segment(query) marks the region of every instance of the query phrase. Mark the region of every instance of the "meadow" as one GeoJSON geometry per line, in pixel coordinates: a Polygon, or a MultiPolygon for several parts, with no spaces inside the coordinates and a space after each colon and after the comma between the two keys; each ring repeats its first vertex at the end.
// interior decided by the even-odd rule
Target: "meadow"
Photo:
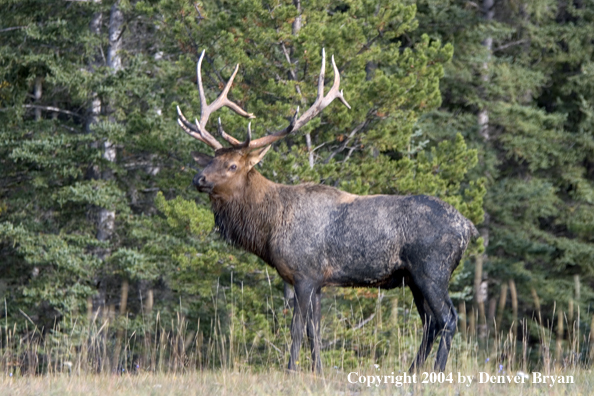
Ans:
{"type": "Polygon", "coordinates": [[[198,395],[362,395],[366,394],[427,395],[532,395],[591,394],[594,384],[591,371],[589,334],[579,329],[586,329],[579,316],[575,318],[563,338],[559,340],[548,320],[543,326],[536,318],[521,320],[520,324],[498,332],[495,325],[488,327],[484,338],[467,323],[480,323],[462,315],[444,375],[431,372],[437,344],[424,367],[425,374],[403,378],[415,355],[422,333],[421,323],[407,291],[401,290],[391,293],[389,302],[379,294],[375,302],[376,309],[369,316],[352,309],[357,325],[344,321],[329,298],[325,299],[322,323],[324,372],[318,375],[310,373],[311,361],[307,348],[301,350],[302,369],[295,374],[286,371],[290,341],[290,311],[278,318],[272,309],[267,321],[268,331],[254,332],[242,318],[241,306],[232,305],[226,321],[218,313],[203,333],[198,323],[196,331],[180,313],[171,321],[165,322],[159,312],[145,316],[140,332],[127,317],[94,316],[73,318],[71,323],[62,322],[49,331],[36,328],[32,321],[26,321],[32,327],[20,332],[15,322],[11,327],[6,319],[0,328],[0,394],[5,395],[198,395]],[[536,377],[542,382],[533,383],[536,377]]]}
{"type": "MultiPolygon", "coordinates": [[[[540,384],[474,384],[468,387],[463,384],[416,384],[400,387],[385,385],[378,387],[370,387],[349,383],[344,372],[332,372],[318,377],[308,373],[288,374],[279,370],[256,372],[238,370],[196,371],[178,374],[100,375],[50,375],[34,377],[10,378],[5,377],[0,380],[0,388],[3,395],[104,395],[290,395],[416,395],[420,394],[435,395],[590,395],[594,386],[590,370],[580,369],[563,370],[565,375],[574,375],[575,384],[558,384],[552,387],[540,384]]],[[[376,372],[369,370],[370,375],[376,372]]]]}
{"type": "MultiPolygon", "coordinates": [[[[2,1],[0,30],[0,395],[49,394],[304,394],[590,394],[594,343],[594,72],[594,1],[534,1],[376,0],[264,1],[75,1],[2,1]],[[282,129],[298,108],[307,109],[315,100],[322,48],[335,59],[350,109],[334,104],[305,128],[276,143],[256,169],[265,177],[279,184],[321,183],[353,194],[430,195],[450,203],[479,228],[481,235],[450,281],[450,295],[461,315],[444,377],[400,387],[367,385],[376,376],[399,376],[407,370],[421,343],[422,327],[409,290],[325,290],[321,333],[323,374],[313,376],[308,350],[302,348],[299,373],[287,375],[292,308],[283,299],[283,283],[277,273],[254,255],[235,249],[214,233],[215,222],[208,197],[190,186],[198,170],[190,154],[207,148],[181,130],[176,120],[178,108],[192,120],[204,109],[195,74],[199,56],[206,51],[203,73],[207,103],[217,99],[237,64],[241,64],[229,98],[257,117],[252,125],[255,140],[282,129]],[[573,377],[575,384],[508,383],[522,373],[573,377]],[[499,376],[507,383],[477,383],[486,372],[499,376]],[[457,378],[474,379],[469,387],[457,378]]],[[[242,140],[249,122],[221,109],[221,125],[242,140]]],[[[424,368],[430,373],[437,347],[424,368]]],[[[328,63],[326,86],[329,90],[332,72],[328,63]]],[[[206,129],[217,130],[213,116],[206,129]]]]}

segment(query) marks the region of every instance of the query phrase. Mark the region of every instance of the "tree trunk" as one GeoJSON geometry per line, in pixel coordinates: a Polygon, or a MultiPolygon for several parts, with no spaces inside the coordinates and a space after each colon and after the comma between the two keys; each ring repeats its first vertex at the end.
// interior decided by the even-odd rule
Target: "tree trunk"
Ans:
{"type": "Polygon", "coordinates": [[[504,282],[501,286],[500,298],[499,303],[496,322],[496,329],[501,332],[502,328],[503,312],[505,308],[507,296],[508,288],[508,284],[504,282]]]}
{"type": "Polygon", "coordinates": [[[540,300],[536,291],[534,287],[531,288],[531,293],[533,300],[535,308],[535,312],[539,325],[541,322],[541,309],[540,300]]]}
{"type": "Polygon", "coordinates": [[[478,321],[477,336],[479,341],[479,345],[483,348],[487,332],[487,328],[485,310],[485,303],[488,297],[487,288],[487,283],[482,281],[483,275],[483,262],[484,256],[480,254],[475,257],[475,277],[474,281],[475,295],[475,304],[478,315],[478,321]]]}
{"type": "MultiPolygon", "coordinates": [[[[86,125],[85,125],[87,133],[92,133],[92,128],[98,121],[101,109],[101,102],[97,95],[94,91],[91,95],[91,105],[89,109],[89,114],[86,121],[86,125]]],[[[89,27],[92,34],[98,36],[101,34],[102,16],[102,12],[97,12],[92,17],[89,27]]],[[[101,65],[101,61],[100,50],[97,50],[92,60],[89,65],[89,71],[92,73],[96,67],[101,65]]],[[[101,3],[101,0],[94,0],[95,3],[101,3]]]]}
{"type": "MultiPolygon", "coordinates": [[[[90,134],[94,133],[94,126],[98,123],[102,108],[102,103],[96,92],[90,93],[90,108],[89,106],[85,127],[86,132],[90,134]]],[[[106,299],[106,291],[104,283],[99,279],[94,279],[98,287],[98,292],[93,299],[93,303],[94,311],[98,314],[100,313],[107,318],[107,313],[105,309],[106,299]]],[[[100,37],[103,18],[101,11],[93,14],[89,27],[92,34],[100,37]]],[[[89,64],[89,70],[92,74],[95,69],[102,64],[101,50],[98,48],[89,64]]],[[[100,176],[100,171],[98,165],[92,165],[88,171],[88,177],[92,179],[98,179],[100,176]]],[[[91,210],[90,217],[94,218],[99,229],[99,222],[100,212],[95,208],[91,210]]],[[[97,248],[96,255],[101,258],[103,253],[97,248]]],[[[95,3],[100,4],[102,0],[94,0],[95,3]]],[[[99,230],[97,236],[99,240],[99,230]]]]}
{"type": "Polygon", "coordinates": [[[518,319],[518,305],[517,292],[515,282],[512,278],[509,282],[510,295],[511,299],[513,319],[512,329],[514,337],[514,340],[517,335],[518,319]]]}
{"type": "Polygon", "coordinates": [[[470,312],[468,323],[468,336],[473,338],[476,334],[476,312],[474,307],[473,307],[470,312]]]}
{"type": "Polygon", "coordinates": [[[579,274],[575,274],[574,276],[575,292],[575,299],[578,305],[579,305],[581,298],[581,287],[580,276],[579,274]]]}
{"type": "MultiPolygon", "coordinates": [[[[121,57],[119,53],[122,43],[122,35],[124,19],[123,14],[119,8],[119,2],[116,2],[111,8],[110,12],[109,31],[109,44],[107,61],[107,65],[114,73],[122,69],[121,57]]],[[[107,208],[101,208],[99,214],[97,239],[104,241],[110,239],[114,232],[115,228],[115,211],[107,208]]],[[[116,149],[114,144],[107,139],[103,144],[103,158],[110,162],[116,162],[116,149]]],[[[102,179],[110,180],[113,176],[111,170],[105,170],[102,174],[102,179]]],[[[103,259],[110,254],[110,250],[108,249],[102,252],[101,258],[103,259]]],[[[111,103],[107,112],[112,112],[113,103],[111,103]]],[[[116,121],[112,116],[110,118],[111,123],[116,121]]]]}
{"type": "MultiPolygon", "coordinates": [[[[484,296],[484,299],[479,297],[480,288],[483,278],[483,265],[486,258],[486,249],[488,246],[489,232],[488,227],[489,223],[488,219],[488,215],[485,211],[485,220],[483,226],[480,231],[484,239],[485,254],[475,259],[475,301],[479,316],[479,330],[478,335],[481,346],[484,342],[487,331],[484,302],[487,300],[488,296],[484,296]]],[[[487,107],[483,106],[478,115],[479,132],[485,142],[489,142],[489,113],[487,107]]],[[[482,65],[482,78],[485,87],[489,81],[489,65],[492,49],[492,37],[487,37],[482,44],[487,48],[487,59],[482,65]]],[[[493,9],[494,0],[483,0],[483,16],[488,23],[493,19],[493,9]]]]}
{"type": "MultiPolygon", "coordinates": [[[[124,328],[122,324],[115,321],[115,325],[117,328],[116,339],[116,343],[113,356],[112,369],[120,371],[118,370],[119,364],[119,359],[121,352],[121,346],[124,333],[124,328]]],[[[121,291],[120,303],[119,318],[126,316],[129,287],[129,283],[127,279],[122,280],[121,291]]]]}
{"type": "Polygon", "coordinates": [[[459,305],[459,328],[461,332],[462,338],[462,339],[466,341],[467,339],[467,329],[466,310],[466,306],[465,301],[461,301],[459,305]]]}
{"type": "Polygon", "coordinates": [[[561,366],[561,360],[563,355],[562,350],[562,344],[564,332],[563,310],[559,308],[557,314],[558,314],[557,327],[557,335],[555,355],[556,366],[561,366]]]}
{"type": "MultiPolygon", "coordinates": [[[[143,323],[145,323],[146,327],[144,331],[143,344],[144,346],[143,351],[140,355],[141,357],[138,363],[141,370],[149,370],[153,368],[151,356],[153,347],[152,342],[152,333],[151,331],[153,322],[152,319],[152,315],[154,300],[154,293],[152,288],[147,288],[145,284],[145,288],[141,286],[140,291],[147,289],[146,293],[146,297],[140,296],[143,307],[145,317],[143,317],[143,323]]],[[[144,283],[142,280],[141,285],[144,283]]]]}
{"type": "MultiPolygon", "coordinates": [[[[91,105],[89,109],[89,114],[86,121],[86,129],[87,133],[92,133],[92,126],[97,123],[101,110],[101,102],[97,95],[94,91],[91,95],[91,105]]],[[[100,37],[103,18],[102,12],[98,12],[93,15],[89,27],[92,34],[100,37]]],[[[101,56],[101,51],[97,50],[92,60],[89,65],[89,71],[92,73],[96,67],[101,65],[102,61],[101,56]]],[[[100,4],[102,0],[94,0],[94,2],[100,4]]]]}
{"type": "MultiPolygon", "coordinates": [[[[298,14],[295,18],[292,25],[292,32],[293,36],[298,35],[301,29],[302,25],[301,4],[301,0],[293,0],[293,3],[297,10],[298,14]]],[[[313,169],[315,162],[314,154],[312,146],[312,142],[310,133],[306,133],[305,135],[307,151],[308,151],[310,169],[313,169]]],[[[293,70],[293,80],[296,80],[296,74],[293,70]]],[[[291,59],[294,54],[291,48],[291,59]]],[[[300,89],[298,92],[301,95],[300,89]]]]}
{"type": "MultiPolygon", "coordinates": [[[[292,35],[294,36],[298,35],[301,29],[302,25],[301,4],[301,0],[293,0],[293,3],[296,8],[298,13],[293,22],[292,27],[292,35]]],[[[294,303],[294,290],[292,286],[286,282],[284,284],[284,302],[285,308],[292,307],[294,303]]],[[[296,81],[298,76],[293,68],[293,62],[292,57],[294,54],[293,47],[287,52],[285,54],[289,63],[289,79],[296,81]]],[[[314,165],[314,154],[312,150],[311,136],[307,132],[305,136],[306,140],[306,145],[309,157],[309,164],[311,170],[314,165]]],[[[305,105],[299,86],[297,84],[296,90],[301,99],[302,105],[305,105]]]]}
{"type": "Polygon", "coordinates": [[[497,300],[494,296],[489,299],[488,318],[487,328],[490,329],[494,326],[495,322],[496,313],[497,305],[497,300]]]}
{"type": "Polygon", "coordinates": [[[109,34],[109,45],[107,61],[109,67],[114,73],[122,69],[121,57],[120,53],[122,42],[122,36],[124,20],[123,14],[119,8],[119,1],[114,3],[110,11],[109,34]]]}
{"type": "MultiPolygon", "coordinates": [[[[42,96],[42,78],[38,76],[35,80],[34,89],[34,98],[35,102],[39,102],[42,96]]],[[[35,108],[35,119],[36,121],[40,121],[42,117],[41,110],[40,108],[35,108]]]]}
{"type": "Polygon", "coordinates": [[[590,330],[589,339],[589,360],[590,366],[594,361],[594,315],[593,313],[591,320],[590,330]]]}
{"type": "MultiPolygon", "coordinates": [[[[479,132],[485,141],[489,141],[490,137],[489,132],[489,113],[487,107],[483,106],[478,115],[478,121],[480,129],[479,132]]],[[[487,59],[482,65],[482,78],[485,87],[489,82],[490,78],[489,73],[489,65],[491,58],[493,41],[492,37],[488,37],[483,41],[483,45],[487,48],[487,59]]],[[[483,0],[483,16],[487,23],[492,21],[494,16],[494,12],[493,8],[494,4],[494,0],[483,0]]]]}

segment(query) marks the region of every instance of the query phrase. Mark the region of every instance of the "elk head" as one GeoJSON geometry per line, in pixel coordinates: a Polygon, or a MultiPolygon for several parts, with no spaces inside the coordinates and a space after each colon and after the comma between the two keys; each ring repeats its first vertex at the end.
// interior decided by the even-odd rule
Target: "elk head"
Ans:
{"type": "Polygon", "coordinates": [[[334,74],[334,83],[328,94],[324,96],[325,52],[322,48],[322,63],[318,83],[318,93],[315,102],[304,114],[299,117],[299,107],[292,118],[290,124],[281,130],[255,140],[251,139],[251,124],[248,124],[247,139],[241,142],[224,132],[219,117],[218,128],[220,135],[232,146],[224,148],[205,128],[211,113],[224,106],[228,107],[240,115],[247,118],[256,118],[252,113],[248,113],[226,98],[239,67],[238,64],[219,97],[209,105],[207,105],[201,77],[201,66],[205,51],[203,51],[197,65],[197,81],[201,105],[201,112],[200,121],[196,120],[194,125],[184,117],[178,105],[178,123],[187,134],[205,143],[215,150],[215,157],[197,152],[192,153],[195,160],[204,169],[194,177],[193,183],[199,191],[208,193],[212,196],[227,198],[237,195],[241,196],[249,174],[253,168],[264,156],[269,149],[271,144],[289,134],[296,131],[317,115],[337,97],[350,110],[350,106],[343,97],[343,92],[339,90],[340,74],[332,56],[332,63],[334,74]]]}

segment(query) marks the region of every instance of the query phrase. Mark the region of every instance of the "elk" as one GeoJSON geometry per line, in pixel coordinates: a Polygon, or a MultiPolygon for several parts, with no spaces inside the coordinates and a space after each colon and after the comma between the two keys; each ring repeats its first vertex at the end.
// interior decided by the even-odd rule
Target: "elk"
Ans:
{"type": "Polygon", "coordinates": [[[424,328],[423,340],[410,370],[417,370],[423,365],[437,335],[442,333],[434,369],[444,371],[457,321],[457,314],[448,293],[449,281],[471,239],[479,235],[473,224],[450,205],[434,197],[384,195],[358,196],[324,185],[311,184],[287,185],[277,184],[263,177],[254,167],[263,158],[274,142],[296,131],[317,115],[335,99],[350,107],[339,88],[340,76],[333,57],[334,82],[329,92],[324,96],[325,53],[322,49],[322,64],[319,76],[317,98],[311,107],[300,116],[298,107],[288,127],[252,141],[250,124],[247,129],[247,139],[242,142],[224,132],[219,118],[218,129],[220,134],[231,146],[224,148],[205,128],[211,113],[225,105],[245,118],[256,118],[226,97],[238,70],[238,64],[218,99],[207,105],[201,77],[201,65],[204,55],[203,50],[197,65],[197,82],[201,105],[201,119],[190,123],[178,108],[178,123],[185,132],[214,149],[214,157],[200,153],[193,153],[194,158],[203,169],[193,179],[193,184],[199,192],[208,193],[218,231],[226,241],[258,256],[277,271],[283,280],[294,286],[295,291],[293,316],[290,330],[292,339],[288,368],[295,371],[299,365],[298,358],[305,327],[311,348],[313,371],[321,371],[320,347],[321,294],[324,286],[392,288],[409,285],[424,328]]]}

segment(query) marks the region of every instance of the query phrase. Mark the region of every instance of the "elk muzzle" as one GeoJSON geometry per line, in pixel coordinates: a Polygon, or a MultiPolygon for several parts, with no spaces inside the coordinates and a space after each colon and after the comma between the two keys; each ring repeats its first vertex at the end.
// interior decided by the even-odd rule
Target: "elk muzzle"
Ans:
{"type": "Polygon", "coordinates": [[[193,184],[197,189],[200,192],[209,192],[213,190],[214,184],[210,182],[207,181],[205,175],[204,177],[203,172],[199,172],[193,179],[193,184]]]}

